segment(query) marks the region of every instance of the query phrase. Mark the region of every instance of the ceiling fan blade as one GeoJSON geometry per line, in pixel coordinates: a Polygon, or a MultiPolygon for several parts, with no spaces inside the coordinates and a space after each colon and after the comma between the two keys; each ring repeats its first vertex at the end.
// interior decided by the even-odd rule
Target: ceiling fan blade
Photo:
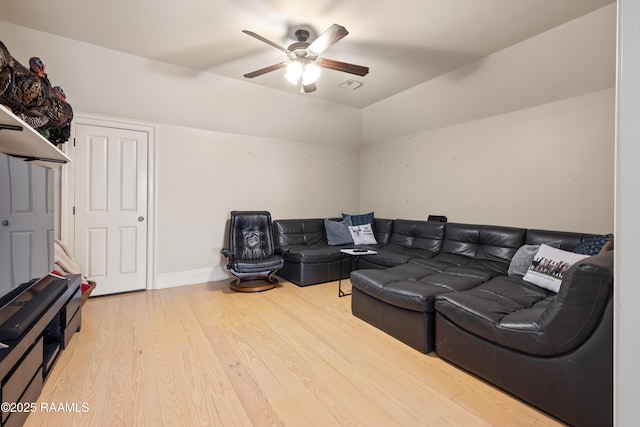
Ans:
{"type": "Polygon", "coordinates": [[[312,83],[308,85],[302,85],[302,93],[309,93],[315,91],[317,88],[315,83],[312,83]]]}
{"type": "Polygon", "coordinates": [[[283,68],[287,66],[287,63],[282,62],[284,63],[280,63],[269,66],[246,74],[244,74],[245,79],[246,78],[252,78],[260,76],[269,72],[274,71],[278,69],[283,68]]]}
{"type": "Polygon", "coordinates": [[[370,68],[366,67],[357,65],[338,61],[328,59],[320,58],[316,62],[319,66],[330,69],[357,75],[360,76],[364,76],[368,74],[370,68]]]}
{"type": "Polygon", "coordinates": [[[290,52],[289,50],[266,38],[254,32],[246,30],[242,30],[242,32],[251,36],[271,46],[288,54],[290,52]]]}
{"type": "Polygon", "coordinates": [[[344,37],[349,34],[347,30],[343,27],[337,24],[333,24],[333,25],[320,35],[308,46],[308,50],[318,54],[321,53],[331,46],[344,37]]]}

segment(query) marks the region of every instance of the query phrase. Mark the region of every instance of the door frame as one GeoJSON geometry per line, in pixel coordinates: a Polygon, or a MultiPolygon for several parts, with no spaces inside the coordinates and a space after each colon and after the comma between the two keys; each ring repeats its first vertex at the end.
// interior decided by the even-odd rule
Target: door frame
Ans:
{"type": "Polygon", "coordinates": [[[156,184],[157,138],[158,132],[157,125],[153,124],[133,121],[123,119],[81,114],[74,114],[70,138],[62,150],[73,160],[62,168],[60,176],[60,191],[59,226],[61,239],[75,255],[75,217],[74,213],[75,199],[75,168],[74,161],[76,160],[75,143],[77,125],[85,125],[115,128],[145,132],[148,136],[147,166],[147,210],[146,219],[147,233],[146,249],[147,253],[146,266],[147,271],[146,278],[146,290],[157,289],[156,264],[156,248],[155,244],[156,230],[155,214],[156,210],[156,184]]]}

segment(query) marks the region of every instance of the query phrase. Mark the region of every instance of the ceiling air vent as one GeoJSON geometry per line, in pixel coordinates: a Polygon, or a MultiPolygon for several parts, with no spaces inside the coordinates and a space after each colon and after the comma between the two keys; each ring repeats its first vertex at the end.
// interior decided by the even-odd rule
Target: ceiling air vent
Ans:
{"type": "Polygon", "coordinates": [[[339,86],[347,89],[354,90],[355,90],[359,88],[364,84],[362,82],[351,79],[348,79],[340,84],[339,86]]]}

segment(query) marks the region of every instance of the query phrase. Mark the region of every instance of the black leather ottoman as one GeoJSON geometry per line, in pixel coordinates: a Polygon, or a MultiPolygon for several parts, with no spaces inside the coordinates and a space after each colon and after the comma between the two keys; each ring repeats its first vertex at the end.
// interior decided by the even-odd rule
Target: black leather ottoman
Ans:
{"type": "Polygon", "coordinates": [[[439,272],[415,262],[410,262],[384,270],[359,270],[351,272],[352,294],[352,313],[359,318],[382,330],[401,341],[424,353],[429,353],[435,349],[435,313],[434,304],[436,295],[449,292],[468,290],[488,280],[490,276],[471,270],[466,270],[462,267],[452,267],[451,271],[439,272]]]}

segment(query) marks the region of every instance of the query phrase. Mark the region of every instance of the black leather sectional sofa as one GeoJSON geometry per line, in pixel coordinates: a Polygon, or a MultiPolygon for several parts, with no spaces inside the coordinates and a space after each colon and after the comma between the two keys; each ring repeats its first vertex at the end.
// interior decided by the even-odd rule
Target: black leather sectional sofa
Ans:
{"type": "MultiPolygon", "coordinates": [[[[439,356],[484,379],[571,425],[604,426],[613,424],[613,251],[605,252],[578,261],[563,275],[560,290],[556,293],[530,283],[518,274],[509,274],[511,264],[519,249],[552,242],[568,252],[595,235],[495,226],[421,221],[376,219],[373,225],[378,244],[373,246],[378,254],[361,257],[356,271],[351,272],[353,314],[407,344],[425,353],[435,351],[439,356]]],[[[279,275],[302,286],[338,279],[341,261],[344,274],[352,267],[349,259],[341,259],[339,251],[345,246],[332,246],[327,243],[322,219],[273,221],[276,245],[285,256],[285,265],[279,275]]]]}
{"type": "MultiPolygon", "coordinates": [[[[273,221],[276,252],[282,254],[285,262],[284,267],[276,274],[300,286],[305,286],[338,280],[342,270],[343,278],[349,277],[351,269],[351,261],[346,258],[341,259],[340,249],[355,247],[351,245],[329,246],[323,219],[314,219],[286,219],[273,221]],[[340,263],[344,264],[341,271],[340,263]]],[[[384,247],[392,233],[394,224],[393,220],[375,218],[373,227],[377,245],[369,245],[366,247],[378,249],[384,247]]]]}

